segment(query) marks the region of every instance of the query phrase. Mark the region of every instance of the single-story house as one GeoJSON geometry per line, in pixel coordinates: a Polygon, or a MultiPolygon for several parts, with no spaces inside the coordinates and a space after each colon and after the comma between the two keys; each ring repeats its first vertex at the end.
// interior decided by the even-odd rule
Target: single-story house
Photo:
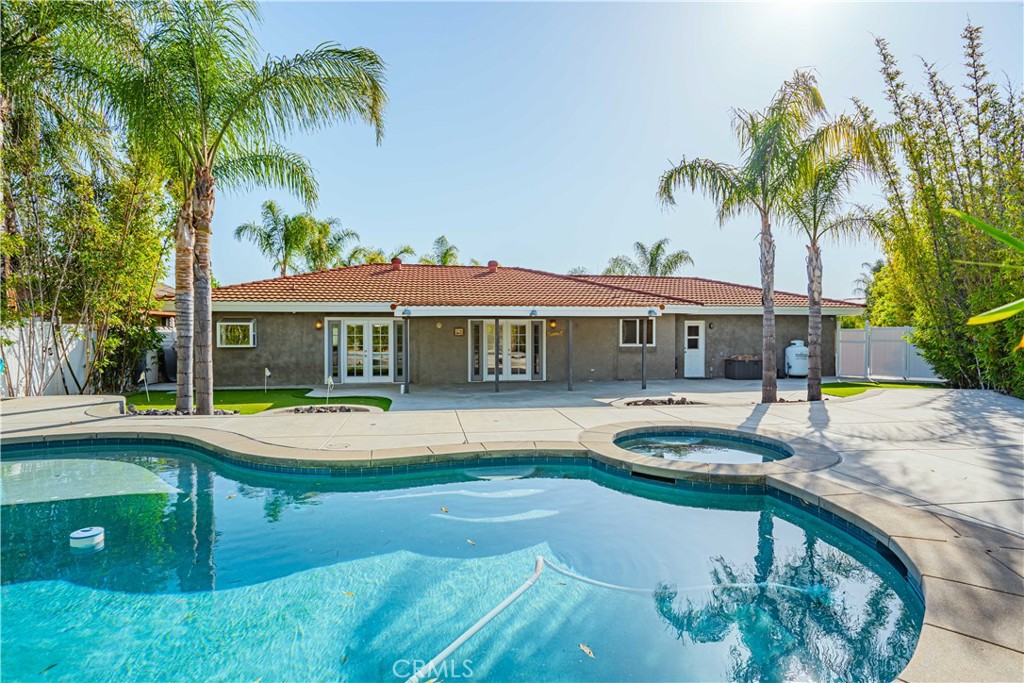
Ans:
{"type": "MultiPolygon", "coordinates": [[[[215,386],[263,386],[267,367],[271,386],[409,382],[420,384],[531,381],[545,382],[639,380],[644,365],[647,379],[723,377],[727,357],[761,353],[761,288],[693,277],[570,276],[517,267],[463,266],[409,265],[397,259],[390,264],[352,266],[220,287],[213,292],[215,386]]],[[[807,340],[807,296],[776,291],[778,362],[782,368],[784,350],[791,340],[807,340]]],[[[823,375],[834,375],[837,316],[861,314],[863,308],[828,298],[823,303],[823,375]]]]}

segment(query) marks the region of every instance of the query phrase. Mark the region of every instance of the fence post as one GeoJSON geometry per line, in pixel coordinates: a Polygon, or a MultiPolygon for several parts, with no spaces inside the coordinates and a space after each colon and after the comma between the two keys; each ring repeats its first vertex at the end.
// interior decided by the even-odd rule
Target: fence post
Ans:
{"type": "Polygon", "coordinates": [[[864,371],[866,380],[870,380],[871,374],[870,362],[871,330],[870,322],[866,321],[864,331],[864,371]]]}
{"type": "Polygon", "coordinates": [[[841,332],[842,328],[840,322],[840,317],[836,315],[835,322],[835,370],[834,374],[838,378],[841,372],[841,357],[842,347],[841,332]]]}
{"type": "Polygon", "coordinates": [[[903,341],[903,381],[909,381],[910,377],[910,342],[906,337],[910,332],[911,328],[905,327],[903,329],[903,336],[899,338],[903,341]]]}

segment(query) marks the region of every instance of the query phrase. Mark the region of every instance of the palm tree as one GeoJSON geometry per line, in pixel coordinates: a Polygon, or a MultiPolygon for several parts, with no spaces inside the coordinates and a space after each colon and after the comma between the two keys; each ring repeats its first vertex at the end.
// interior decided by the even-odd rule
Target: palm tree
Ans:
{"type": "Polygon", "coordinates": [[[402,245],[386,253],[382,248],[369,246],[357,246],[351,251],[346,259],[346,265],[373,264],[384,264],[389,263],[396,258],[407,258],[415,255],[415,251],[411,245],[402,245]]]}
{"type": "Polygon", "coordinates": [[[335,231],[334,227],[339,223],[332,217],[322,221],[308,213],[286,215],[274,201],[268,200],[262,204],[262,223],[258,224],[250,222],[237,227],[234,234],[237,240],[247,239],[256,245],[264,256],[270,259],[282,278],[286,276],[290,268],[295,273],[301,258],[313,270],[322,270],[335,261],[340,254],[345,242],[356,235],[350,231],[335,231]]]}
{"type": "Polygon", "coordinates": [[[819,157],[810,161],[799,182],[784,199],[782,210],[791,223],[807,237],[807,264],[809,312],[808,319],[808,401],[821,401],[821,341],[822,269],[821,240],[850,241],[863,234],[870,224],[868,218],[862,213],[844,212],[845,197],[861,167],[850,153],[844,155],[819,157]]]}
{"type": "Polygon", "coordinates": [[[634,249],[635,259],[622,255],[611,258],[603,274],[608,275],[635,275],[655,277],[663,277],[675,275],[684,265],[692,265],[693,261],[688,252],[684,250],[669,253],[667,247],[670,242],[670,238],[663,238],[648,246],[638,241],[634,243],[634,249]]]}
{"type": "Polygon", "coordinates": [[[616,275],[620,276],[631,275],[639,275],[639,266],[629,257],[624,255],[620,255],[611,258],[602,273],[604,275],[616,275]]]}
{"type": "MultiPolygon", "coordinates": [[[[103,113],[112,95],[94,75],[96,64],[104,59],[122,59],[139,38],[135,18],[129,6],[118,6],[115,12],[108,4],[80,1],[56,2],[45,0],[22,0],[18,2],[5,2],[0,17],[0,62],[3,72],[0,82],[0,143],[6,168],[3,175],[2,202],[3,230],[6,238],[16,240],[20,231],[13,182],[16,173],[40,161],[54,169],[79,168],[84,161],[99,169],[108,169],[115,160],[109,129],[103,113]]],[[[0,277],[10,276],[17,256],[8,250],[4,255],[0,277]]]]}
{"type": "Polygon", "coordinates": [[[23,0],[4,4],[0,25],[0,61],[3,65],[3,77],[0,81],[0,145],[7,146],[8,133],[44,133],[63,126],[62,135],[92,152],[100,151],[106,140],[104,123],[99,106],[109,95],[94,77],[94,66],[107,55],[111,59],[123,58],[125,50],[138,40],[137,21],[129,5],[113,7],[107,4],[77,0],[54,2],[47,0],[23,0]],[[10,130],[11,117],[31,116],[41,124],[42,129],[10,130]]]}
{"type": "Polygon", "coordinates": [[[795,159],[800,142],[810,131],[814,120],[824,114],[825,109],[814,75],[799,71],[780,88],[770,105],[763,111],[733,110],[733,127],[741,152],[741,163],[737,166],[701,158],[682,161],[662,175],[657,193],[664,205],[675,205],[675,191],[684,186],[694,191],[701,191],[718,205],[719,224],[752,210],[760,215],[760,264],[763,306],[762,363],[762,402],[777,402],[777,382],[774,297],[775,247],[771,221],[785,194],[792,187],[797,171],[795,159]]]}
{"type": "Polygon", "coordinates": [[[263,222],[259,224],[252,222],[243,224],[236,227],[234,234],[236,240],[247,240],[256,245],[264,256],[272,260],[273,266],[280,271],[280,276],[286,276],[289,267],[294,265],[299,253],[308,241],[308,224],[301,215],[293,216],[286,215],[274,201],[268,200],[262,204],[261,216],[263,222]]]}
{"type": "Polygon", "coordinates": [[[854,280],[854,286],[853,293],[858,296],[862,296],[869,301],[871,294],[871,288],[877,275],[886,265],[886,261],[883,257],[871,262],[862,262],[862,273],[854,280]]]}
{"type": "Polygon", "coordinates": [[[453,244],[449,242],[445,236],[441,234],[433,243],[431,251],[427,254],[420,257],[419,263],[426,265],[441,265],[445,266],[454,265],[460,265],[458,260],[459,252],[458,248],[453,244]]]}
{"type": "Polygon", "coordinates": [[[342,261],[345,248],[350,241],[359,239],[359,235],[355,231],[341,228],[338,220],[334,218],[330,218],[323,220],[314,220],[311,233],[303,254],[305,264],[307,271],[317,271],[341,265],[345,265],[342,261]]]}
{"type": "MultiPolygon", "coordinates": [[[[290,58],[268,58],[261,66],[254,63],[257,47],[249,26],[258,19],[257,3],[247,0],[228,3],[175,0],[159,5],[143,51],[142,67],[128,63],[122,99],[150,140],[158,140],[178,172],[191,174],[180,182],[190,193],[193,247],[195,376],[197,413],[212,414],[213,404],[210,238],[217,181],[227,177],[240,184],[275,184],[287,187],[313,205],[317,190],[297,157],[287,153],[275,143],[277,137],[298,130],[307,131],[336,122],[362,120],[373,126],[380,142],[386,97],[383,87],[383,63],[376,54],[365,48],[345,49],[334,43],[325,43],[290,58]]],[[[178,249],[188,250],[186,234],[177,241],[178,249]]],[[[176,263],[185,270],[184,257],[176,263]]]]}

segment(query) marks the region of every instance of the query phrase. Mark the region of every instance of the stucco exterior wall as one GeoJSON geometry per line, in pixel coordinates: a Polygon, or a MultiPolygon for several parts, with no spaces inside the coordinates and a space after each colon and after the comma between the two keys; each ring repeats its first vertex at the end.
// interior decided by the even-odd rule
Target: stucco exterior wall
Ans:
{"type": "MultiPolygon", "coordinates": [[[[256,320],[257,347],[253,348],[218,348],[214,339],[214,378],[216,387],[264,385],[263,367],[271,368],[270,387],[319,386],[323,384],[326,327],[318,331],[314,324],[327,316],[319,313],[267,313],[245,314],[214,313],[214,331],[218,321],[256,320]]],[[[724,359],[736,354],[759,354],[761,345],[761,317],[757,315],[737,315],[694,317],[663,315],[656,321],[656,343],[648,348],[648,378],[652,380],[680,377],[682,372],[684,320],[705,320],[705,368],[707,377],[724,377],[724,359]]],[[[468,318],[431,317],[410,319],[412,382],[419,384],[451,384],[468,382],[470,327],[468,318]],[[464,328],[464,336],[454,336],[456,327],[464,328]]],[[[640,380],[641,354],[640,347],[619,347],[619,318],[575,318],[574,323],[574,382],[640,380]]],[[[553,329],[545,322],[547,382],[566,382],[568,348],[567,319],[558,318],[553,329]]],[[[794,339],[806,340],[806,316],[777,316],[779,367],[783,364],[785,347],[794,339]]],[[[835,373],[835,316],[823,317],[823,376],[835,373]]],[[[351,318],[393,320],[389,315],[359,315],[351,318]]]]}
{"type": "MultiPolygon", "coordinates": [[[[574,382],[626,380],[639,380],[641,372],[641,347],[619,347],[619,318],[575,318],[573,322],[573,340],[574,382]]],[[[676,337],[675,315],[665,315],[656,321],[655,344],[647,348],[648,379],[672,379],[675,373],[676,337]]],[[[556,328],[547,327],[547,381],[565,382],[568,374],[568,319],[555,319],[556,328]]]]}
{"type": "Polygon", "coordinates": [[[324,315],[315,313],[214,313],[214,346],[213,350],[214,384],[218,387],[251,386],[264,386],[264,367],[272,371],[267,385],[278,387],[322,385],[324,380],[324,331],[315,329],[315,321],[323,319],[324,315]],[[221,348],[217,346],[217,323],[221,321],[256,320],[256,348],[221,348]]]}
{"type": "Polygon", "coordinates": [[[410,318],[410,361],[412,366],[411,381],[418,384],[444,384],[468,382],[470,330],[467,318],[436,317],[410,318]],[[464,336],[456,337],[455,330],[458,326],[464,330],[464,336]]]}
{"type": "MultiPolygon", "coordinates": [[[[678,316],[676,327],[676,351],[681,360],[684,352],[684,324],[686,320],[705,320],[705,377],[724,377],[724,360],[734,355],[761,354],[762,338],[762,317],[758,315],[717,315],[713,316],[678,316]]],[[[807,316],[781,315],[776,317],[777,367],[783,368],[785,348],[794,340],[807,341],[807,316]]],[[[836,316],[822,316],[822,376],[835,375],[835,334],[836,316]]],[[[680,371],[676,376],[681,376],[682,363],[680,359],[680,371]]]]}

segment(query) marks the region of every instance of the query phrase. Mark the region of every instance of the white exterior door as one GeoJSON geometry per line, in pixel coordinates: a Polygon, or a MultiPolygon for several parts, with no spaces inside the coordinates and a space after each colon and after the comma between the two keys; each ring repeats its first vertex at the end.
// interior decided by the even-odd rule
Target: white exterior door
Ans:
{"type": "MultiPolygon", "coordinates": [[[[544,372],[543,321],[519,320],[501,320],[498,332],[500,343],[500,353],[496,354],[497,347],[494,322],[484,320],[477,324],[471,323],[471,355],[478,353],[483,360],[482,367],[482,375],[476,376],[484,381],[494,381],[496,372],[500,381],[524,381],[543,379],[544,372]],[[479,344],[479,353],[473,346],[479,344]]],[[[471,367],[471,381],[474,373],[471,367]]]]}
{"type": "Polygon", "coordinates": [[[705,321],[684,321],[684,359],[683,378],[705,378],[705,321]]]}
{"type": "Polygon", "coordinates": [[[393,358],[393,325],[391,321],[357,320],[328,320],[326,327],[326,360],[327,370],[324,377],[330,377],[336,382],[347,383],[370,382],[387,382],[392,378],[393,358]]]}

